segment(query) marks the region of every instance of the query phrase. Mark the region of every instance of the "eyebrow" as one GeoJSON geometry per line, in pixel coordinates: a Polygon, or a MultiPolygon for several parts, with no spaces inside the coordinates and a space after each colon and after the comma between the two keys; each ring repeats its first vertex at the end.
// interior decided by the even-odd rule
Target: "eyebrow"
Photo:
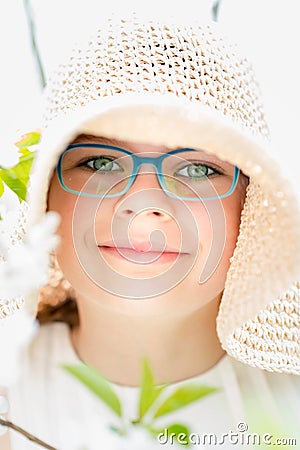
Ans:
{"type": "Polygon", "coordinates": [[[70,145],[78,143],[78,144],[83,143],[88,143],[92,142],[99,143],[107,143],[111,145],[117,146],[120,142],[116,140],[115,139],[102,136],[98,136],[86,134],[79,134],[70,144],[70,145]]]}
{"type": "MultiPolygon", "coordinates": [[[[89,143],[93,143],[106,144],[118,147],[122,147],[124,143],[123,142],[123,141],[112,138],[110,138],[103,136],[97,136],[83,133],[79,135],[68,145],[76,144],[89,143]]],[[[171,150],[166,148],[162,153],[166,153],[171,150]]]]}
{"type": "MultiPolygon", "coordinates": [[[[122,146],[122,142],[112,138],[110,138],[103,136],[98,136],[82,133],[77,136],[70,144],[70,145],[74,144],[89,143],[94,143],[107,144],[118,147],[122,146]]],[[[223,161],[219,159],[216,155],[212,154],[209,153],[204,150],[200,149],[194,149],[200,153],[202,153],[207,154],[214,159],[216,159],[222,163],[224,164],[228,164],[233,165],[227,161],[223,161]]],[[[166,153],[171,150],[166,149],[163,153],[166,153]]],[[[181,147],[177,147],[178,149],[181,147]]]]}

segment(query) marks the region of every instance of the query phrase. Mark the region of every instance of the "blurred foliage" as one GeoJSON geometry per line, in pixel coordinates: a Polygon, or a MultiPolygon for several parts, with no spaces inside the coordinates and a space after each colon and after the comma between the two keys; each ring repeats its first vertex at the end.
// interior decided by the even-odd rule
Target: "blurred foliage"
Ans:
{"type": "MultiPolygon", "coordinates": [[[[139,387],[139,394],[138,417],[132,421],[122,415],[125,408],[122,408],[121,402],[111,386],[108,380],[93,368],[83,363],[72,365],[63,365],[63,368],[67,371],[85,386],[109,407],[115,414],[119,420],[118,426],[113,424],[110,427],[111,431],[116,433],[121,436],[127,435],[129,431],[127,423],[130,427],[135,426],[143,428],[148,432],[150,437],[156,440],[158,435],[167,431],[169,435],[175,433],[177,439],[182,434],[186,436],[186,441],[185,446],[189,446],[188,437],[191,432],[186,425],[179,423],[173,423],[162,428],[157,426],[156,419],[161,416],[169,414],[218,391],[218,388],[201,385],[194,382],[185,382],[175,390],[168,384],[155,385],[153,373],[146,358],[143,362],[141,374],[141,381],[139,387]]],[[[182,437],[180,443],[182,446],[182,437]]]]}
{"type": "Polygon", "coordinates": [[[247,422],[249,425],[248,433],[259,436],[259,442],[252,442],[254,449],[269,449],[270,447],[273,449],[278,449],[283,447],[287,450],[295,449],[297,439],[295,436],[295,432],[298,428],[298,424],[294,423],[292,417],[286,417],[284,423],[273,415],[273,411],[267,410],[263,404],[259,403],[249,396],[247,396],[245,400],[247,415],[247,422]]]}
{"type": "Polygon", "coordinates": [[[36,132],[26,133],[18,142],[14,144],[18,147],[19,159],[17,164],[11,167],[7,168],[0,166],[0,198],[3,194],[4,190],[4,183],[17,195],[20,202],[25,201],[27,193],[29,178],[35,154],[35,151],[32,151],[28,148],[37,144],[40,140],[40,133],[36,132]]]}

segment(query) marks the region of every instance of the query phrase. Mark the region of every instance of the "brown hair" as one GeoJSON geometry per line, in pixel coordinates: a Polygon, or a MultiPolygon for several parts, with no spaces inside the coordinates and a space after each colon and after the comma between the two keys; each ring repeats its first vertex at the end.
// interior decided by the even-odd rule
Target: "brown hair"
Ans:
{"type": "Polygon", "coordinates": [[[48,283],[39,290],[38,307],[37,319],[41,325],[50,322],[66,322],[72,327],[79,325],[79,317],[75,293],[69,282],[65,279],[54,254],[50,254],[50,262],[48,276],[48,283]]]}
{"type": "MultiPolygon", "coordinates": [[[[79,325],[79,317],[76,299],[72,288],[69,283],[65,280],[56,260],[55,255],[51,253],[50,258],[50,265],[48,277],[49,283],[40,289],[39,294],[37,320],[41,325],[46,323],[55,322],[64,322],[73,327],[79,325]]],[[[70,144],[75,142],[78,143],[83,142],[87,139],[93,138],[94,137],[86,134],[79,134],[70,144]]]]}
{"type": "Polygon", "coordinates": [[[37,315],[37,319],[40,325],[51,322],[63,322],[67,323],[71,327],[75,327],[79,325],[79,317],[77,305],[75,298],[68,297],[67,299],[55,305],[47,304],[42,304],[39,310],[37,315]]]}

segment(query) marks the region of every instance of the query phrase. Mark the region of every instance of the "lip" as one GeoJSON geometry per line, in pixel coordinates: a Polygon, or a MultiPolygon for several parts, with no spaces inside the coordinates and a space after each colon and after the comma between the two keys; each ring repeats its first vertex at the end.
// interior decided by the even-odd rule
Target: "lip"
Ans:
{"type": "Polygon", "coordinates": [[[119,259],[138,264],[144,264],[175,262],[179,257],[189,254],[168,246],[162,247],[161,243],[144,241],[138,241],[124,242],[113,243],[110,241],[102,244],[98,245],[99,250],[106,255],[110,255],[119,259]]]}
{"type": "Polygon", "coordinates": [[[162,254],[163,253],[176,253],[174,254],[188,253],[177,248],[165,245],[161,242],[157,241],[142,240],[134,239],[127,240],[123,239],[115,239],[117,240],[104,242],[99,244],[98,247],[111,248],[120,249],[118,250],[125,249],[132,250],[138,253],[148,253],[153,252],[162,254]]]}

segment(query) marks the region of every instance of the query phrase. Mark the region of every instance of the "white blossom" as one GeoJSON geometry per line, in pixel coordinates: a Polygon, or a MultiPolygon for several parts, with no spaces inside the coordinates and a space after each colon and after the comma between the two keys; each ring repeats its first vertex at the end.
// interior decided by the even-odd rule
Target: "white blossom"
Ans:
{"type": "Polygon", "coordinates": [[[0,349],[0,360],[1,364],[0,373],[0,387],[6,387],[16,382],[19,372],[20,365],[22,364],[22,353],[28,343],[34,335],[37,328],[37,325],[33,318],[27,314],[25,310],[21,310],[16,312],[4,319],[0,319],[0,340],[1,344],[0,349]]]}
{"type": "Polygon", "coordinates": [[[23,296],[46,283],[49,263],[49,252],[55,248],[58,242],[58,237],[54,234],[59,221],[59,214],[52,212],[48,212],[40,222],[29,229],[23,240],[11,246],[11,248],[7,248],[6,240],[0,238],[0,248],[3,258],[0,262],[0,298],[8,300],[16,297],[23,296]]]}
{"type": "MultiPolygon", "coordinates": [[[[47,278],[49,263],[49,252],[55,248],[58,242],[58,238],[55,234],[59,219],[59,215],[50,211],[39,223],[31,227],[22,239],[13,240],[12,228],[16,228],[16,217],[6,217],[0,235],[0,253],[2,257],[0,261],[0,308],[7,310],[19,299],[33,294],[39,287],[47,282],[47,278]]],[[[0,360],[1,364],[0,375],[0,385],[6,386],[17,379],[19,371],[19,366],[22,362],[22,351],[32,337],[37,326],[32,316],[22,309],[4,318],[0,318],[0,360]]]]}
{"type": "Polygon", "coordinates": [[[0,210],[0,215],[2,219],[0,222],[0,260],[2,256],[7,256],[8,250],[11,245],[12,235],[17,227],[20,214],[19,210],[16,208],[9,210],[7,206],[3,201],[3,197],[1,197],[0,210]]]}
{"type": "Polygon", "coordinates": [[[101,449],[128,450],[138,450],[145,449],[158,450],[162,447],[156,439],[152,437],[148,431],[139,426],[127,424],[126,431],[127,429],[126,435],[118,435],[113,431],[108,431],[104,434],[102,430],[97,433],[97,422],[101,418],[97,417],[93,418],[92,417],[88,420],[90,428],[86,434],[85,432],[84,442],[76,445],[72,442],[71,446],[64,447],[62,450],[97,450],[101,449]]]}
{"type": "Polygon", "coordinates": [[[9,213],[13,211],[15,216],[19,213],[17,211],[18,203],[19,203],[18,199],[14,193],[4,185],[4,192],[2,196],[1,195],[0,211],[0,215],[2,220],[0,220],[0,227],[3,228],[4,219],[6,219],[9,213]]]}
{"type": "Polygon", "coordinates": [[[2,143],[4,149],[5,147],[6,151],[1,153],[1,166],[5,168],[9,168],[14,166],[18,163],[20,155],[18,152],[18,150],[17,146],[11,144],[11,141],[2,143]]]}

